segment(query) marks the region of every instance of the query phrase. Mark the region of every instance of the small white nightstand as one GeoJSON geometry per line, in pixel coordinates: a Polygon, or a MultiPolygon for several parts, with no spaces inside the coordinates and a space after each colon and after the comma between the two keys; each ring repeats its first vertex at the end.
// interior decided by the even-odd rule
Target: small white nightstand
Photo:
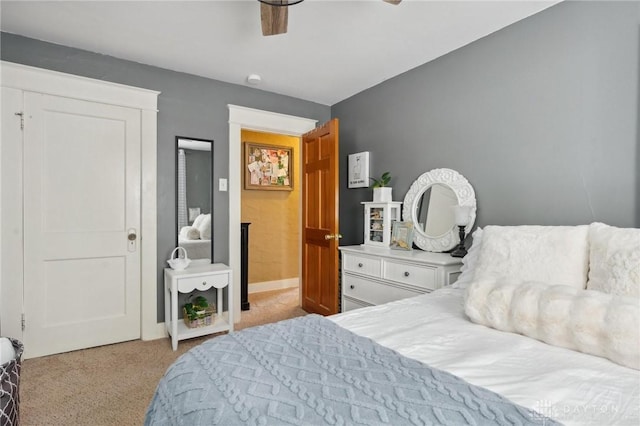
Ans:
{"type": "Polygon", "coordinates": [[[435,290],[454,283],[459,275],[462,264],[461,259],[452,257],[447,253],[435,253],[418,250],[407,251],[363,246],[343,246],[339,248],[342,254],[342,312],[362,307],[383,304],[391,301],[415,296],[435,290]]]}
{"type": "Polygon", "coordinates": [[[224,331],[233,332],[233,312],[232,303],[233,299],[232,286],[232,271],[226,264],[217,263],[192,266],[180,271],[167,268],[164,271],[165,295],[165,322],[167,330],[171,337],[173,351],[177,349],[178,341],[224,331]],[[178,293],[190,293],[194,291],[204,291],[212,288],[217,288],[217,311],[213,316],[211,325],[202,327],[190,328],[183,322],[182,311],[178,306],[178,293]],[[226,286],[227,290],[227,311],[223,311],[223,290],[226,286]]]}

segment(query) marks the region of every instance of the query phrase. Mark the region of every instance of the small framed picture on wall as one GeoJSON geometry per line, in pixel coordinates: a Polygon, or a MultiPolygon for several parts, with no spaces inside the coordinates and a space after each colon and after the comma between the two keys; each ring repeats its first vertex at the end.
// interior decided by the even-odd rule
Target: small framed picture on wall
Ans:
{"type": "Polygon", "coordinates": [[[261,190],[279,190],[290,191],[293,189],[292,160],[293,149],[290,147],[281,147],[248,142],[244,142],[245,151],[244,156],[244,188],[248,190],[250,189],[261,190]]]}
{"type": "Polygon", "coordinates": [[[354,188],[369,187],[369,152],[359,152],[361,153],[350,154],[348,157],[348,188],[354,188]]]}

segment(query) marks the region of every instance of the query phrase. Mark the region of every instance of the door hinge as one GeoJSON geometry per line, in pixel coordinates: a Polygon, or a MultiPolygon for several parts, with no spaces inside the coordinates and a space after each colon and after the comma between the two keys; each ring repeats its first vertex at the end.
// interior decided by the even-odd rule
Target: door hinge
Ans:
{"type": "Polygon", "coordinates": [[[21,318],[21,327],[22,331],[24,331],[26,327],[26,322],[25,315],[26,314],[22,313],[21,318]]]}
{"type": "Polygon", "coordinates": [[[24,112],[16,112],[15,115],[20,117],[20,126],[21,130],[24,130],[24,112]]]}

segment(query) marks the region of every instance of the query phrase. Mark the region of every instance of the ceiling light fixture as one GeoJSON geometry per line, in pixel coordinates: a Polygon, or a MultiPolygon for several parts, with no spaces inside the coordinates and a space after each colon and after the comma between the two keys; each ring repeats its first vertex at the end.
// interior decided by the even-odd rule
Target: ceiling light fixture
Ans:
{"type": "Polygon", "coordinates": [[[284,7],[294,5],[300,3],[305,0],[257,0],[260,2],[267,5],[280,7],[284,7]]]}

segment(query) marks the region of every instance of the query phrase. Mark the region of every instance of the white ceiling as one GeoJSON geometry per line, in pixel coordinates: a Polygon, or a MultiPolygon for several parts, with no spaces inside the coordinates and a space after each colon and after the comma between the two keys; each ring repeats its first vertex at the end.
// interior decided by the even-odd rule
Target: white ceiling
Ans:
{"type": "Polygon", "coordinates": [[[246,86],[246,77],[254,72],[262,77],[260,89],[328,105],[332,105],[374,85],[423,64],[540,11],[559,2],[538,0],[458,1],[404,0],[398,7],[379,0],[308,0],[289,8],[288,34],[266,37],[261,36],[258,0],[212,1],[1,1],[0,5],[0,27],[3,31],[147,64],[246,86]]]}

